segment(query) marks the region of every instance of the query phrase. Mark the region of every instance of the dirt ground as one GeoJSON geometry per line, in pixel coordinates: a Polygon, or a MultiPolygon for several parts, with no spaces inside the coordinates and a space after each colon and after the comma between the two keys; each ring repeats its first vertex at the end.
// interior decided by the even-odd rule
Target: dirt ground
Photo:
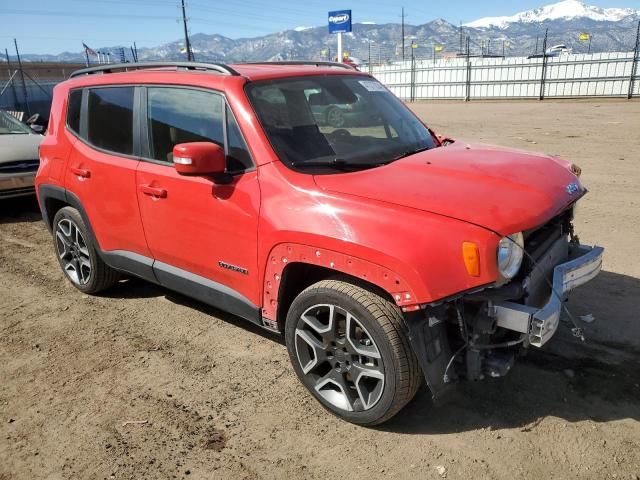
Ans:
{"type": "Polygon", "coordinates": [[[568,305],[577,316],[593,312],[597,322],[586,325],[587,343],[581,344],[563,330],[542,350],[533,350],[507,378],[460,386],[458,393],[444,405],[433,406],[425,389],[392,421],[376,429],[355,427],[328,415],[295,379],[282,341],[237,319],[142,281],[129,280],[96,298],[81,294],[64,280],[54,257],[51,241],[33,200],[0,202],[0,479],[202,478],[233,479],[313,478],[536,479],[593,478],[639,479],[640,471],[640,258],[638,254],[640,235],[640,102],[451,103],[415,104],[414,108],[438,131],[467,141],[493,143],[562,155],[580,165],[590,193],[581,204],[577,225],[582,241],[606,246],[605,270],[595,281],[577,291],[568,305]]]}

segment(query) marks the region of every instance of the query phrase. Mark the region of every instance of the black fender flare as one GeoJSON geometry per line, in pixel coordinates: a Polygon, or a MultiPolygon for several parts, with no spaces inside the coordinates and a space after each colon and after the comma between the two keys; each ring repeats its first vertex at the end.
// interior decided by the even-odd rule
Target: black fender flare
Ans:
{"type": "Polygon", "coordinates": [[[79,212],[87,229],[87,233],[91,242],[95,245],[97,254],[105,264],[117,270],[137,276],[153,283],[159,283],[153,271],[153,259],[136,254],[132,252],[118,251],[103,251],[97,239],[88,216],[79,198],[73,193],[61,187],[53,185],[41,185],[38,189],[38,195],[41,212],[46,225],[52,234],[53,212],[49,212],[47,206],[47,200],[54,199],[74,208],[79,212]]]}
{"type": "Polygon", "coordinates": [[[46,184],[38,186],[38,194],[39,204],[44,221],[50,233],[53,233],[52,229],[53,219],[52,212],[48,212],[47,204],[49,199],[54,199],[62,202],[78,210],[84,222],[91,240],[97,247],[97,250],[101,257],[103,257],[102,252],[86,212],[79,198],[73,193],[59,186],[46,184]]]}

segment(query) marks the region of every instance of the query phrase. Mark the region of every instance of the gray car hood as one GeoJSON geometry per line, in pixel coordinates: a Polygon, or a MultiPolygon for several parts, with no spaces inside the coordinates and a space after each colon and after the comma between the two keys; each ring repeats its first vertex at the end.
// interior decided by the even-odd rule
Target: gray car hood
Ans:
{"type": "Polygon", "coordinates": [[[39,157],[38,147],[44,136],[35,134],[4,134],[0,136],[0,163],[4,163],[23,160],[37,160],[39,157]]]}

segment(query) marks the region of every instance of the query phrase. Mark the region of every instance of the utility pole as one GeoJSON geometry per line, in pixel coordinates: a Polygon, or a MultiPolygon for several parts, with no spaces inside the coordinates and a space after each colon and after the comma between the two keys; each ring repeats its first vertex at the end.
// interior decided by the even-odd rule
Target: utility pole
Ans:
{"type": "Polygon", "coordinates": [[[463,32],[462,21],[460,21],[459,34],[460,34],[459,43],[459,51],[461,55],[464,51],[464,47],[463,43],[464,41],[463,36],[463,32]]]}
{"type": "Polygon", "coordinates": [[[21,77],[21,81],[23,88],[23,92],[27,113],[30,117],[31,114],[26,85],[24,74],[18,48],[17,40],[14,37],[14,42],[18,64],[19,69],[21,77]]]}
{"type": "Polygon", "coordinates": [[[138,62],[138,54],[136,42],[134,40],[134,45],[133,47],[135,55],[135,62],[138,62]]]}
{"type": "Polygon", "coordinates": [[[184,28],[185,42],[186,51],[187,55],[187,61],[194,61],[189,38],[187,26],[187,20],[186,13],[185,4],[184,0],[181,0],[182,19],[184,28]]]}
{"type": "Polygon", "coordinates": [[[401,32],[402,40],[401,45],[402,46],[401,57],[403,62],[405,59],[405,18],[404,7],[402,7],[402,11],[401,16],[402,20],[401,27],[401,32]]]}
{"type": "Polygon", "coordinates": [[[593,36],[590,32],[589,37],[588,52],[590,55],[591,48],[592,36],[593,36]]]}

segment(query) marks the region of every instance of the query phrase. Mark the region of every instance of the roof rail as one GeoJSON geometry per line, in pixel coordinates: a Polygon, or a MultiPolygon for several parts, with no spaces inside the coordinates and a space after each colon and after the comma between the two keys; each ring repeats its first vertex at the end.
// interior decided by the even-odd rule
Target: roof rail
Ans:
{"type": "Polygon", "coordinates": [[[232,68],[220,63],[173,62],[141,62],[139,63],[124,63],[103,65],[81,69],[73,72],[69,78],[100,73],[112,73],[116,70],[126,71],[147,69],[173,67],[177,69],[209,71],[219,73],[225,75],[239,76],[240,74],[232,68]]]}
{"type": "Polygon", "coordinates": [[[341,68],[356,70],[353,66],[343,63],[326,61],[266,61],[264,62],[249,62],[238,64],[239,65],[305,65],[314,66],[318,67],[323,66],[341,68]]]}

